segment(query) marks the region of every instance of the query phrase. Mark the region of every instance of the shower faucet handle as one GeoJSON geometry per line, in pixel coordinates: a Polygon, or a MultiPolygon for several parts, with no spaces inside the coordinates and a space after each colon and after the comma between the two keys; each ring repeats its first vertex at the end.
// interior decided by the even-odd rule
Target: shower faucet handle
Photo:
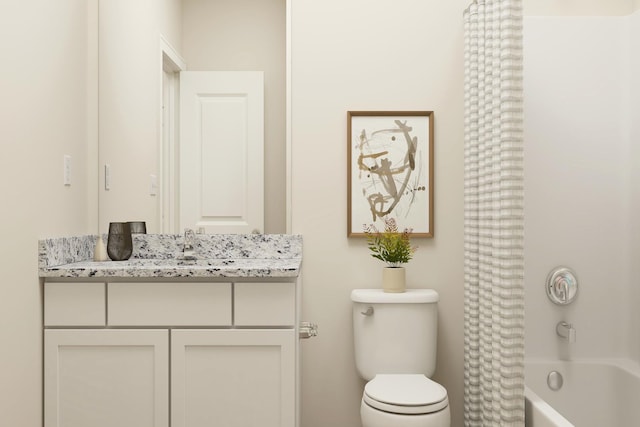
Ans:
{"type": "Polygon", "coordinates": [[[558,305],[568,305],[576,298],[578,290],[578,282],[575,273],[570,269],[566,267],[557,267],[551,271],[547,277],[546,284],[545,286],[547,295],[552,302],[558,305]]]}

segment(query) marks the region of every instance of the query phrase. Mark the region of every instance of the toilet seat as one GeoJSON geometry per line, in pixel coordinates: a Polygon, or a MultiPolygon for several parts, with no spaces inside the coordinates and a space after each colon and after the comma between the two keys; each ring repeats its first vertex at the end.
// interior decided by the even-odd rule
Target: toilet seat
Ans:
{"type": "Polygon", "coordinates": [[[363,401],[368,405],[379,410],[392,413],[412,415],[433,413],[448,407],[447,391],[444,387],[421,374],[380,374],[367,383],[364,390],[363,401]]]}

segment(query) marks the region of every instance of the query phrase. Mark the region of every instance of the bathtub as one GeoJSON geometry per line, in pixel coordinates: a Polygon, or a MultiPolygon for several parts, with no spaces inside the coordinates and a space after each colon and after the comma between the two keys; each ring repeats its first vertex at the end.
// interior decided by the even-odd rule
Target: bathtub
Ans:
{"type": "Polygon", "coordinates": [[[539,360],[527,360],[525,364],[525,409],[526,427],[617,427],[640,426],[640,364],[626,360],[608,359],[607,360],[561,361],[539,360]],[[555,392],[547,384],[547,377],[551,371],[559,372],[563,379],[563,386],[555,392]]]}

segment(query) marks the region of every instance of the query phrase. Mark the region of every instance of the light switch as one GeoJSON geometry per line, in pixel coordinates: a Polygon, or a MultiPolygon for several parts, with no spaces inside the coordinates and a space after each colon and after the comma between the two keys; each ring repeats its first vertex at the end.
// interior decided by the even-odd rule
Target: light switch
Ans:
{"type": "Polygon", "coordinates": [[[158,187],[158,183],[157,176],[152,174],[151,176],[150,174],[150,194],[151,196],[155,196],[157,195],[158,187]]]}
{"type": "Polygon", "coordinates": [[[111,180],[110,166],[109,164],[105,164],[104,169],[105,176],[105,180],[104,184],[105,186],[105,190],[110,190],[111,180]]]}
{"type": "Polygon", "coordinates": [[[71,184],[71,156],[69,155],[64,155],[63,178],[63,182],[65,186],[70,186],[71,184]]]}

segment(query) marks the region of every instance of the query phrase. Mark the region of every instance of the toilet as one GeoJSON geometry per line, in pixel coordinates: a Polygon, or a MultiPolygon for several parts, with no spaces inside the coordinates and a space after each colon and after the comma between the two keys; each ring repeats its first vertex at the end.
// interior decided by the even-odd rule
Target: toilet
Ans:
{"type": "Polygon", "coordinates": [[[365,386],[361,403],[361,419],[363,427],[450,427],[450,412],[447,391],[443,386],[430,379],[435,370],[437,343],[437,303],[439,299],[438,293],[430,289],[409,289],[403,293],[385,293],[380,289],[354,289],[352,293],[355,360],[359,376],[368,381],[365,386]]]}

